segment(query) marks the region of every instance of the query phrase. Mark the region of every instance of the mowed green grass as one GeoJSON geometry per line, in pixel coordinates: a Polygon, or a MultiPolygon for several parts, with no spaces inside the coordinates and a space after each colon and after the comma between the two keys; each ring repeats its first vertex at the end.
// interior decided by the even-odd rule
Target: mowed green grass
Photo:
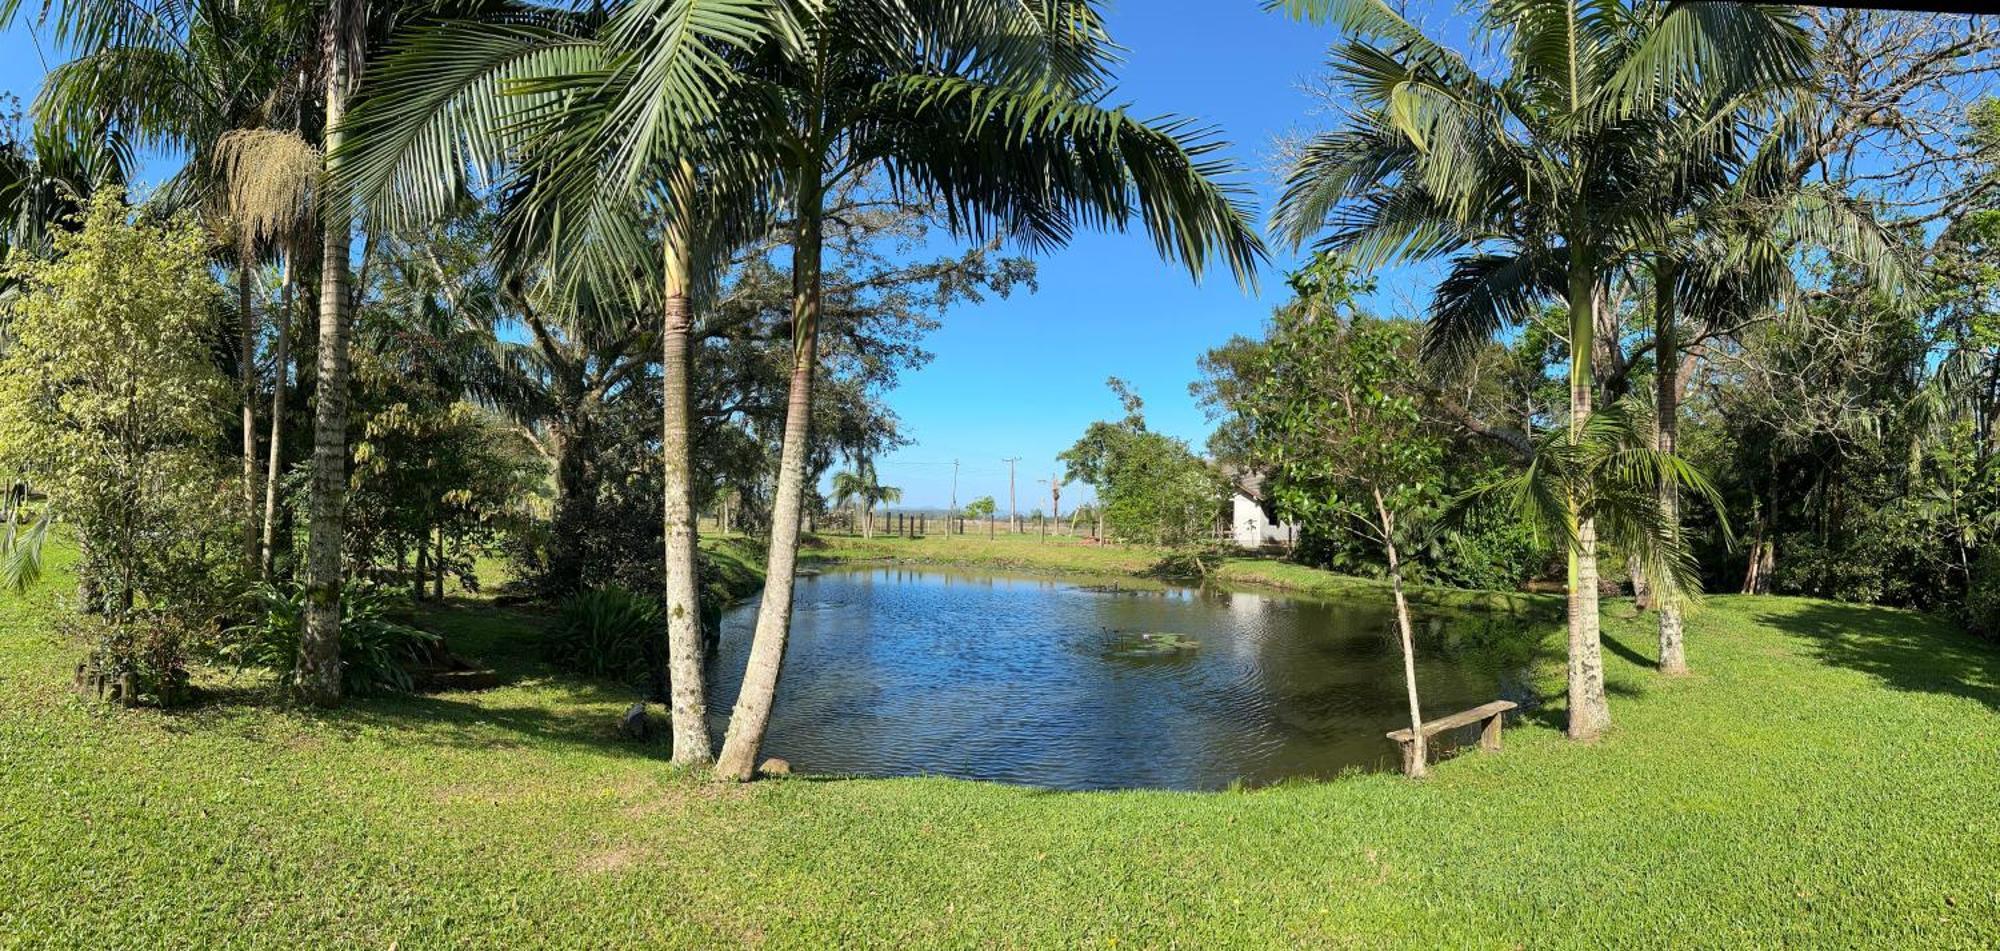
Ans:
{"type": "Polygon", "coordinates": [[[1649,619],[1612,619],[1607,639],[1616,731],[1590,746],[1562,739],[1553,709],[1509,728],[1505,752],[1452,759],[1421,784],[1381,775],[1233,793],[1057,793],[955,781],[787,779],[726,788],[671,773],[662,747],[613,739],[622,691],[548,676],[532,658],[536,617],[464,602],[431,618],[460,651],[486,657],[516,680],[492,692],[356,702],[334,713],[285,708],[258,678],[212,677],[218,700],[188,712],[113,709],[73,699],[65,685],[77,650],[62,639],[61,575],[28,597],[0,601],[0,944],[97,947],[931,947],[1996,947],[2000,930],[2000,652],[1918,615],[1787,598],[1718,598],[1690,623],[1694,676],[1670,683],[1649,672],[1649,619]]]}

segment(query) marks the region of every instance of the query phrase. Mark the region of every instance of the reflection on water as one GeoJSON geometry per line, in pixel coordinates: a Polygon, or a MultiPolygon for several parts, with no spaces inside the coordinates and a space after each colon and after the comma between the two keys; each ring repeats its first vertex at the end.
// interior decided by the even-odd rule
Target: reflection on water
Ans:
{"type": "MultiPolygon", "coordinates": [[[[945,569],[882,568],[839,571],[800,579],[790,648],[765,750],[804,772],[874,776],[943,775],[1068,789],[1133,788],[1210,789],[1336,774],[1346,768],[1394,768],[1394,750],[1383,733],[1408,724],[1392,617],[1386,600],[1321,601],[1217,590],[1110,591],[1057,581],[945,569]]],[[[1524,701],[1519,653],[1469,645],[1524,641],[1518,631],[1497,636],[1491,622],[1420,619],[1418,677],[1428,717],[1441,715],[1501,697],[1524,701]]],[[[744,605],[725,618],[712,708],[724,716],[735,700],[754,621],[755,605],[744,605]]]]}

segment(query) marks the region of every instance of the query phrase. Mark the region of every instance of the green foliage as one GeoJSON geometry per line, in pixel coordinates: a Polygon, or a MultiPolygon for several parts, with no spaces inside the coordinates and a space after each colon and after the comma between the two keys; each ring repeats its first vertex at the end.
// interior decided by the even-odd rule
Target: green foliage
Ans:
{"type": "Polygon", "coordinates": [[[651,673],[665,645],[665,621],[657,599],[638,595],[621,588],[613,587],[582,592],[566,601],[542,638],[543,657],[558,669],[587,676],[639,682],[651,673]]]}
{"type": "Polygon", "coordinates": [[[965,518],[975,520],[993,517],[997,511],[997,503],[994,497],[989,495],[978,498],[973,500],[965,506],[962,513],[965,518]]]}
{"type": "Polygon", "coordinates": [[[1254,372],[1259,383],[1248,401],[1256,456],[1268,465],[1271,495],[1281,514],[1328,533],[1353,532],[1387,545],[1439,510],[1445,436],[1427,420],[1420,407],[1423,394],[1411,385],[1409,367],[1420,334],[1415,324],[1372,321],[1352,311],[1353,298],[1371,287],[1352,280],[1346,270],[1322,257],[1320,266],[1293,280],[1304,306],[1281,309],[1274,319],[1266,345],[1254,372]]]}
{"type": "Polygon", "coordinates": [[[1579,543],[1579,520],[1593,519],[1598,539],[1638,560],[1657,589],[1697,598],[1702,590],[1698,561],[1676,526],[1665,518],[1656,494],[1662,482],[1670,482],[1713,508],[1720,533],[1730,536],[1720,493],[1687,459],[1655,449],[1649,428],[1634,420],[1644,414],[1626,402],[1594,413],[1576,436],[1567,427],[1548,431],[1536,442],[1534,457],[1523,471],[1477,488],[1472,496],[1506,503],[1537,539],[1571,550],[1579,543]]]}
{"type": "MultiPolygon", "coordinates": [[[[190,565],[224,583],[227,570],[220,563],[236,515],[217,487],[226,476],[219,444],[231,389],[210,355],[218,292],[207,265],[207,238],[187,219],[134,221],[115,189],[93,196],[75,232],[56,233],[50,260],[17,260],[8,272],[22,286],[10,309],[10,345],[0,357],[0,471],[27,473],[47,499],[49,513],[73,527],[85,547],[84,582],[100,608],[118,615],[146,605],[163,606],[171,588],[184,588],[190,565]]],[[[35,549],[32,534],[8,542],[9,581],[25,581],[34,574],[23,562],[35,549]]]]}
{"type": "Polygon", "coordinates": [[[1171,547],[1202,544],[1210,538],[1226,497],[1220,476],[1181,441],[1146,429],[1141,398],[1115,376],[1107,383],[1123,404],[1127,415],[1118,422],[1099,421],[1090,425],[1078,442],[1057,457],[1065,466],[1065,481],[1080,481],[1095,487],[1107,526],[1123,541],[1171,547]]]}
{"type": "MultiPolygon", "coordinates": [[[[440,637],[397,619],[405,608],[397,596],[389,591],[350,580],[341,597],[340,653],[343,694],[350,696],[407,693],[413,688],[409,668],[423,661],[440,642],[440,637]]],[[[261,584],[254,589],[254,619],[227,632],[228,650],[240,665],[264,667],[276,671],[282,683],[291,684],[296,680],[300,641],[305,626],[306,594],[301,586],[261,584]]]]}
{"type": "Polygon", "coordinates": [[[213,621],[194,621],[170,612],[140,611],[121,619],[86,615],[78,620],[90,648],[84,664],[85,678],[100,677],[115,685],[129,674],[136,688],[136,696],[121,699],[130,706],[147,700],[162,708],[180,706],[192,697],[190,668],[196,661],[212,657],[222,645],[213,621]]]}

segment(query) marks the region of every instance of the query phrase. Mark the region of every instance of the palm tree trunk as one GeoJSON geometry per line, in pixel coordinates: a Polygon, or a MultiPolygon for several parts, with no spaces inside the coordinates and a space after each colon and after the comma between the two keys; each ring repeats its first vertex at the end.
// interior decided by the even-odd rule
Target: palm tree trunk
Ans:
{"type": "MultiPolygon", "coordinates": [[[[1656,295],[1655,361],[1656,365],[1656,448],[1661,452],[1670,454],[1676,451],[1680,364],[1674,284],[1676,277],[1671,263],[1664,263],[1655,276],[1656,295]]],[[[1659,670],[1665,674],[1678,676],[1688,673],[1684,642],[1684,622],[1680,600],[1668,585],[1657,592],[1659,670]]],[[[1664,522],[1677,537],[1680,532],[1678,484],[1673,478],[1661,478],[1658,488],[1658,502],[1664,522]]]]}
{"type": "Polygon", "coordinates": [[[575,595],[582,588],[584,561],[584,536],[591,522],[596,493],[587,471],[589,451],[584,433],[583,414],[572,401],[565,400],[551,429],[550,445],[554,454],[555,493],[547,593],[560,597],[575,595]]]}
{"type": "Polygon", "coordinates": [[[253,295],[254,258],[248,233],[239,233],[238,289],[239,305],[239,387],[242,439],[242,540],[243,562],[246,571],[255,572],[259,567],[262,532],[259,524],[258,485],[259,466],[256,410],[258,383],[256,360],[258,327],[252,305],[253,295]]]}
{"type": "MultiPolygon", "coordinates": [[[[1574,739],[1592,739],[1609,726],[1610,718],[1603,676],[1596,534],[1594,521],[1584,509],[1584,500],[1573,491],[1569,499],[1569,515],[1576,535],[1568,553],[1568,655],[1567,672],[1569,736],[1574,739]]],[[[1592,347],[1594,342],[1596,297],[1594,271],[1584,262],[1572,260],[1569,301],[1571,317],[1570,422],[1572,440],[1580,442],[1593,409],[1592,347]]]]}
{"type": "MultiPolygon", "coordinates": [[[[306,594],[306,625],[299,649],[298,690],[303,699],[322,706],[337,703],[341,697],[340,630],[346,485],[349,361],[349,327],[347,275],[350,250],[350,221],[346,209],[329,204],[322,209],[323,239],[313,461],[306,594]]],[[[334,0],[329,9],[324,142],[329,175],[333,174],[342,160],[337,156],[343,136],[339,126],[358,64],[358,44],[365,31],[365,5],[347,0],[334,0]]]]}
{"type": "Polygon", "coordinates": [[[671,240],[663,318],[663,440],[665,560],[669,678],[671,696],[672,762],[681,767],[704,765],[714,758],[708,731],[696,555],[697,543],[693,497],[690,429],[692,317],[687,287],[689,260],[685,241],[671,240]]]}
{"type": "Polygon", "coordinates": [[[271,424],[264,494],[259,566],[259,577],[269,581],[273,565],[280,477],[282,472],[282,456],[291,324],[291,310],[293,287],[291,257],[288,253],[284,259],[279,313],[276,317],[277,331],[274,368],[275,378],[271,409],[271,424]]]}
{"type": "Polygon", "coordinates": [[[738,781],[750,780],[771,711],[787,641],[793,606],[794,581],[809,443],[813,383],[817,360],[817,325],[820,314],[821,203],[818,194],[804,188],[798,207],[799,225],[794,241],[794,358],[773,511],[765,588],[742,683],[716,768],[717,777],[738,781]]]}
{"type": "Polygon", "coordinates": [[[1411,748],[1405,766],[1406,776],[1421,778],[1427,774],[1427,740],[1424,734],[1414,663],[1413,632],[1403,586],[1398,551],[1393,540],[1394,522],[1378,487],[1372,491],[1385,546],[1401,643],[1412,734],[1411,748]]]}

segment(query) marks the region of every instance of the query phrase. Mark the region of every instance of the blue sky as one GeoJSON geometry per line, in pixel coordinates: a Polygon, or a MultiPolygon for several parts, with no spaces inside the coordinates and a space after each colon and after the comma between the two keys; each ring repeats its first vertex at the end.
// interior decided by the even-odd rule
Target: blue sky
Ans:
{"type": "MultiPolygon", "coordinates": [[[[951,494],[951,459],[961,459],[959,501],[992,493],[1006,506],[1006,457],[1019,457],[1021,510],[1047,503],[1047,480],[1058,454],[1093,420],[1117,416],[1120,408],[1103,383],[1112,374],[1128,380],[1145,396],[1150,424],[1199,446],[1210,428],[1187,393],[1199,354],[1238,333],[1255,333],[1284,290],[1285,252],[1264,272],[1258,293],[1243,292],[1223,271],[1197,285],[1180,266],[1161,262],[1144,233],[1080,235],[1070,247],[1040,258],[1039,292],[952,310],[928,343],[937,358],[888,395],[914,445],[878,461],[884,481],[904,488],[906,506],[942,506],[951,494]]],[[[1263,12],[1259,0],[1117,0],[1109,7],[1114,38],[1129,49],[1120,77],[1120,96],[1140,115],[1171,113],[1193,116],[1220,129],[1256,192],[1260,217],[1276,187],[1273,153],[1282,134],[1312,129],[1314,100],[1299,88],[1316,74],[1332,33],[1263,12]]],[[[0,89],[31,102],[47,64],[61,61],[57,51],[19,22],[0,36],[0,89]]],[[[156,160],[142,172],[140,185],[156,182],[171,171],[171,163],[156,160]]],[[[1071,486],[1064,492],[1064,508],[1090,496],[1085,486],[1071,486]]]]}
{"type": "MultiPolygon", "coordinates": [[[[1020,457],[1018,487],[1022,512],[1047,505],[1047,480],[1059,454],[1094,420],[1118,417],[1121,408],[1104,383],[1113,374],[1132,383],[1146,400],[1149,425],[1200,446],[1210,428],[1187,392],[1200,354],[1237,333],[1255,334],[1284,291],[1282,262],[1266,270],[1256,295],[1240,290],[1224,271],[1196,284],[1180,266],[1161,262],[1144,233],[1080,235],[1068,248],[1039,258],[1039,293],[953,310],[929,342],[936,361],[906,378],[889,399],[917,444],[878,461],[882,479],[905,490],[905,506],[943,506],[951,490],[951,459],[961,460],[959,502],[990,493],[1007,506],[1007,457],[1020,457]]],[[[1194,116],[1219,128],[1256,189],[1261,216],[1276,187],[1273,154],[1282,134],[1308,129],[1315,101],[1299,89],[1318,69],[1331,33],[1263,12],[1258,0],[1123,0],[1110,7],[1112,35],[1129,50],[1120,79],[1120,94],[1140,116],[1166,112],[1194,116]]],[[[1064,509],[1090,496],[1086,486],[1065,489],[1064,509]]]]}

